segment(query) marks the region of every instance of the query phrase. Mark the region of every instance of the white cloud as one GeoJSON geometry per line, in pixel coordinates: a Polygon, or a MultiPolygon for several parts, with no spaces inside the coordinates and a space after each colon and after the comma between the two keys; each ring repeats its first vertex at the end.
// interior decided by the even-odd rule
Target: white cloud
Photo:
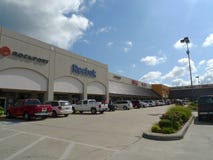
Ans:
{"type": "Polygon", "coordinates": [[[213,45],[213,33],[212,33],[207,37],[206,37],[205,41],[203,43],[203,47],[207,47],[213,45]]]}
{"type": "Polygon", "coordinates": [[[125,43],[126,47],[124,49],[125,54],[126,53],[130,51],[133,46],[133,43],[130,41],[126,41],[125,43]]]}
{"type": "Polygon", "coordinates": [[[146,74],[139,79],[139,81],[140,81],[151,83],[149,82],[155,80],[159,79],[162,74],[161,72],[157,71],[153,71],[151,72],[150,72],[146,74]]]}
{"type": "Polygon", "coordinates": [[[175,86],[184,86],[189,85],[189,81],[185,81],[182,79],[177,79],[179,78],[175,79],[172,81],[172,85],[175,86]]]}
{"type": "MultiPolygon", "coordinates": [[[[35,0],[37,1],[29,0],[18,1],[16,0],[2,0],[0,3],[0,19],[4,19],[3,26],[21,33],[60,47],[66,49],[72,46],[76,41],[82,37],[89,27],[93,26],[93,24],[90,20],[83,16],[82,8],[86,7],[83,0],[64,0],[58,1],[48,0],[42,1],[44,0],[35,0]]],[[[94,5],[95,1],[93,0],[92,2],[94,5]]]]}
{"type": "MultiPolygon", "coordinates": [[[[179,59],[178,62],[181,66],[174,66],[174,68],[168,73],[162,77],[163,80],[170,79],[180,79],[180,78],[185,76],[185,75],[189,74],[189,70],[188,59],[186,58],[181,58],[183,59],[179,59]]],[[[194,62],[191,60],[190,59],[192,73],[194,73],[198,70],[197,69],[195,66],[194,62]]]]}
{"type": "Polygon", "coordinates": [[[204,65],[206,61],[205,60],[201,60],[198,65],[200,66],[204,65]]]}
{"type": "Polygon", "coordinates": [[[165,62],[167,58],[166,56],[159,57],[153,56],[148,56],[141,58],[141,60],[140,61],[145,63],[147,65],[155,66],[155,65],[165,62]]]}
{"type": "Polygon", "coordinates": [[[108,27],[103,27],[99,29],[98,28],[97,34],[110,32],[112,29],[111,27],[107,26],[108,27]]]}
{"type": "Polygon", "coordinates": [[[200,77],[201,83],[204,84],[212,84],[213,82],[213,59],[211,59],[207,61],[206,64],[205,73],[201,76],[200,77]]]}
{"type": "Polygon", "coordinates": [[[107,45],[109,47],[110,47],[115,43],[111,42],[108,42],[107,45]]]}
{"type": "MultiPolygon", "coordinates": [[[[183,49],[184,48],[185,50],[186,46],[186,43],[181,43],[179,39],[173,46],[175,49],[183,49]]],[[[188,46],[190,48],[194,46],[193,43],[189,43],[188,46]]]]}
{"type": "Polygon", "coordinates": [[[136,68],[136,64],[132,64],[132,68],[136,68]]]}

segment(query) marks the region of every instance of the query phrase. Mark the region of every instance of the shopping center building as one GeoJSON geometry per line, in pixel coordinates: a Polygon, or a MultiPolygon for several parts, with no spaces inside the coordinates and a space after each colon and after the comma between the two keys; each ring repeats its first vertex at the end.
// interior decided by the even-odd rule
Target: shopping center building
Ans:
{"type": "Polygon", "coordinates": [[[158,96],[151,90],[151,85],[134,80],[111,73],[108,72],[108,65],[101,63],[54,46],[26,36],[13,32],[1,27],[0,30],[0,98],[1,106],[6,107],[14,103],[17,99],[24,98],[38,98],[43,102],[47,100],[60,99],[66,99],[74,103],[80,99],[94,98],[98,100],[103,100],[127,98],[145,98],[154,96],[158,96]]]}

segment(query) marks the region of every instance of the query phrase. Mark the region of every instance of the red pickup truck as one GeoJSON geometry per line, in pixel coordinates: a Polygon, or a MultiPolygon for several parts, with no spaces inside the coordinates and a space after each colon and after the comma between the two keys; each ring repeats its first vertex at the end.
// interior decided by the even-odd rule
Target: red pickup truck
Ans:
{"type": "Polygon", "coordinates": [[[6,113],[6,117],[10,118],[13,117],[22,117],[26,120],[29,120],[34,117],[38,117],[45,118],[50,115],[52,114],[52,106],[50,105],[42,105],[40,101],[37,99],[21,99],[23,100],[18,100],[14,106],[10,106],[7,110],[6,113]]]}

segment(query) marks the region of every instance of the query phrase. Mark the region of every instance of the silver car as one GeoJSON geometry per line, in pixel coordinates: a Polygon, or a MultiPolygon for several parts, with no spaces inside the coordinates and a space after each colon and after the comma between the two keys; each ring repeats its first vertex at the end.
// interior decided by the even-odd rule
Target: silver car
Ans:
{"type": "Polygon", "coordinates": [[[52,115],[53,117],[57,117],[59,115],[64,115],[66,117],[70,114],[72,113],[72,106],[69,101],[63,100],[60,100],[56,101],[49,101],[44,104],[48,104],[52,106],[52,115]]]}
{"type": "Polygon", "coordinates": [[[131,101],[127,100],[121,100],[114,102],[113,105],[116,109],[119,109],[128,110],[133,108],[133,105],[131,101]]]}

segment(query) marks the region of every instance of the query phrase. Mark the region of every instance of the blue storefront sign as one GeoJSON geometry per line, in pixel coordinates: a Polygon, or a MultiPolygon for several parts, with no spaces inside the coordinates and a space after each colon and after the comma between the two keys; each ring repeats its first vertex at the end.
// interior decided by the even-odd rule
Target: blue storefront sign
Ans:
{"type": "Polygon", "coordinates": [[[71,72],[79,75],[88,76],[88,77],[95,78],[96,76],[96,71],[94,69],[92,70],[89,69],[85,67],[86,68],[82,68],[75,64],[74,63],[71,67],[71,72]]]}

